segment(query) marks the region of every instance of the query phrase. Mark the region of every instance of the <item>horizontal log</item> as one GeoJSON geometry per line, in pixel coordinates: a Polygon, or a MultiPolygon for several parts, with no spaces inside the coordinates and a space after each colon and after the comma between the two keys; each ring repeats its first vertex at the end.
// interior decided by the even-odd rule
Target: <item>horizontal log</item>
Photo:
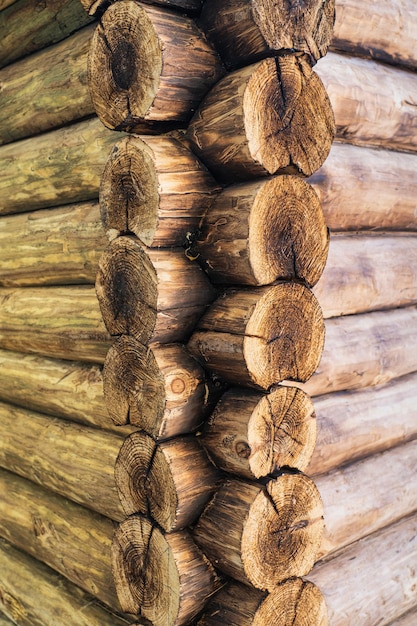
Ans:
{"type": "Polygon", "coordinates": [[[305,287],[297,283],[280,283],[271,287],[242,290],[229,290],[216,300],[200,321],[188,344],[190,352],[203,362],[206,367],[232,384],[268,389],[272,385],[286,379],[307,381],[317,367],[323,350],[324,336],[324,325],[320,308],[313,294],[305,287]]]}
{"type": "Polygon", "coordinates": [[[123,442],[121,437],[100,430],[78,425],[61,419],[44,416],[29,410],[0,403],[0,466],[97,512],[118,521],[125,518],[119,499],[114,478],[114,467],[123,442]]]}
{"type": "Polygon", "coordinates": [[[285,465],[304,471],[308,465],[316,443],[316,423],[313,403],[300,389],[276,386],[267,394],[240,388],[232,388],[222,396],[204,427],[201,441],[211,458],[220,469],[251,479],[272,475],[285,465]]]}
{"type": "Polygon", "coordinates": [[[320,557],[330,554],[370,534],[403,518],[417,510],[417,493],[415,488],[417,471],[417,441],[415,440],[345,467],[315,478],[315,482],[323,501],[326,526],[319,554],[320,557]]]}
{"type": "Polygon", "coordinates": [[[2,87],[2,106],[0,110],[0,144],[5,144],[59,127],[94,113],[87,85],[87,56],[94,27],[91,25],[59,43],[0,70],[0,83],[2,87]]]}
{"type": "Polygon", "coordinates": [[[146,137],[128,136],[114,146],[102,175],[100,191],[100,203],[103,223],[112,236],[130,232],[135,234],[144,245],[167,247],[185,245],[188,233],[196,231],[201,219],[219,188],[207,170],[186,146],[174,137],[164,136],[146,137]]]}
{"type": "Polygon", "coordinates": [[[356,389],[386,383],[395,378],[417,371],[417,358],[414,342],[409,340],[417,330],[417,309],[413,306],[407,308],[336,318],[326,321],[326,341],[321,361],[311,379],[301,387],[312,397],[336,391],[356,389]]]}
{"type": "Polygon", "coordinates": [[[178,626],[191,623],[193,619],[202,609],[207,599],[215,592],[219,582],[212,566],[195,545],[188,531],[184,531],[165,535],[144,517],[132,515],[119,525],[115,533],[112,548],[112,561],[115,581],[121,605],[125,612],[138,615],[156,626],[178,626]]]}
{"type": "Polygon", "coordinates": [[[0,584],[1,609],[14,622],[10,622],[0,615],[0,626],[10,626],[17,623],[21,626],[44,626],[49,623],[58,626],[67,626],[77,620],[77,626],[125,626],[133,620],[117,616],[114,612],[109,612],[91,596],[37,560],[16,549],[4,540],[0,540],[0,569],[2,573],[0,584]]]}
{"type": "Polygon", "coordinates": [[[331,238],[327,263],[320,281],[313,289],[326,318],[391,308],[408,306],[417,302],[417,237],[413,235],[377,235],[352,234],[348,235],[335,235],[331,238]]]}
{"type": "MultiPolygon", "coordinates": [[[[203,0],[145,0],[151,4],[154,4],[176,8],[192,12],[197,11],[201,8],[201,4],[203,0]]],[[[118,0],[80,0],[81,4],[90,15],[99,15],[111,3],[118,0]]]]}
{"type": "Polygon", "coordinates": [[[122,236],[113,240],[101,257],[96,283],[96,289],[102,316],[108,332],[113,336],[124,334],[130,335],[145,345],[151,341],[165,343],[184,340],[189,336],[196,323],[215,296],[212,286],[200,267],[186,258],[183,249],[149,249],[145,251],[136,238],[127,236],[122,236]]]}
{"type": "Polygon", "coordinates": [[[323,509],[319,494],[313,482],[305,474],[283,473],[268,482],[266,486],[229,479],[225,481],[202,513],[193,531],[193,536],[204,552],[220,571],[243,583],[264,590],[272,591],[278,583],[290,577],[306,575],[311,569],[316,559],[323,531],[323,509]]]}
{"type": "Polygon", "coordinates": [[[317,439],[310,463],[305,471],[309,475],[324,473],[344,464],[369,456],[416,438],[417,432],[417,409],[415,399],[415,391],[417,383],[417,374],[412,374],[391,381],[385,385],[367,388],[362,390],[332,393],[314,398],[314,405],[317,422],[317,439]]]}
{"type": "Polygon", "coordinates": [[[309,580],[316,584],[323,594],[328,608],[329,622],[333,626],[344,626],[348,623],[364,626],[385,625],[390,624],[394,619],[413,607],[415,600],[416,571],[415,567],[417,547],[417,516],[413,515],[375,534],[369,536],[348,547],[331,560],[317,565],[309,575],[309,580]]]}
{"type": "Polygon", "coordinates": [[[205,378],[204,371],[183,346],[176,344],[154,345],[150,349],[131,337],[121,336],[112,345],[107,354],[103,371],[104,395],[108,412],[115,425],[129,424],[149,434],[157,440],[162,440],[183,434],[191,433],[201,426],[210,401],[209,385],[205,378]]]}
{"type": "Polygon", "coordinates": [[[5,287],[47,285],[94,284],[97,275],[99,259],[108,243],[101,221],[99,207],[95,201],[62,207],[0,217],[0,285],[5,287]]]}
{"type": "Polygon", "coordinates": [[[266,285],[280,279],[299,279],[311,286],[319,280],[325,266],[328,249],[328,232],[319,200],[312,187],[297,176],[282,175],[271,179],[230,186],[219,194],[206,213],[202,222],[196,248],[212,281],[220,283],[259,285],[266,285]]]}
{"type": "Polygon", "coordinates": [[[193,149],[199,157],[220,180],[231,182],[278,173],[291,173],[309,176],[322,165],[328,154],[334,135],[334,120],[332,108],[324,86],[303,55],[289,54],[275,58],[271,58],[230,73],[220,80],[204,99],[189,125],[187,135],[193,149]]]}
{"type": "Polygon", "coordinates": [[[369,60],[330,53],[317,64],[316,70],[326,89],[333,108],[336,124],[336,137],[342,141],[360,145],[373,145],[398,150],[417,151],[417,131],[414,124],[417,95],[417,86],[414,73],[394,68],[369,60]]]}
{"type": "Polygon", "coordinates": [[[335,15],[335,0],[314,0],[302,11],[298,10],[298,6],[292,2],[281,3],[277,5],[265,0],[232,0],[226,4],[220,0],[212,0],[204,3],[200,19],[203,28],[219,52],[227,67],[235,67],[239,65],[246,65],[263,56],[271,56],[284,50],[298,51],[308,53],[313,63],[326,54],[332,37],[335,15]]]}
{"type": "Polygon", "coordinates": [[[31,353],[63,359],[102,363],[110,346],[111,339],[105,328],[94,288],[89,286],[71,286],[67,287],[38,287],[21,289],[15,288],[0,288],[0,347],[24,353],[31,353]]]}
{"type": "Polygon", "coordinates": [[[104,128],[97,118],[82,122],[32,138],[26,139],[0,147],[0,158],[2,165],[0,176],[0,215],[27,211],[83,201],[98,198],[101,174],[111,148],[120,136],[104,128]]]}
{"type": "Polygon", "coordinates": [[[415,211],[416,213],[415,190],[417,183],[417,156],[411,154],[334,142],[328,157],[322,167],[310,177],[309,181],[319,196],[327,225],[332,231],[363,230],[416,230],[415,211]]]}
{"type": "Polygon", "coordinates": [[[0,501],[0,536],[15,546],[47,565],[115,611],[120,613],[120,606],[117,597],[111,569],[111,544],[115,524],[108,519],[40,487],[29,481],[1,469],[0,474],[0,490],[2,494],[0,501]]]}
{"type": "Polygon", "coordinates": [[[268,594],[252,587],[233,582],[222,589],[210,600],[196,626],[223,626],[227,624],[235,626],[263,626],[277,624],[291,624],[295,625],[308,624],[312,626],[327,626],[327,611],[323,597],[317,587],[310,582],[299,578],[292,578],[279,584],[268,594]]]}
{"type": "Polygon", "coordinates": [[[3,34],[0,43],[0,68],[18,59],[62,40],[92,21],[84,12],[79,0],[54,0],[54,4],[46,3],[39,4],[34,8],[32,0],[20,0],[7,10],[3,10],[0,14],[0,30],[3,34]]]}
{"type": "Polygon", "coordinates": [[[143,126],[143,120],[183,123],[189,120],[204,95],[219,79],[224,71],[218,57],[192,19],[158,7],[127,0],[122,0],[110,5],[103,15],[95,30],[90,49],[88,65],[89,88],[96,113],[106,126],[117,130],[138,131],[137,125],[143,126]]]}
{"type": "Polygon", "coordinates": [[[399,3],[384,0],[378,4],[378,11],[373,11],[371,6],[358,0],[337,0],[337,8],[332,45],[333,49],[356,54],[363,55],[395,65],[403,65],[415,70],[417,66],[417,58],[413,47],[417,37],[417,17],[416,6],[413,0],[403,0],[399,3]]]}

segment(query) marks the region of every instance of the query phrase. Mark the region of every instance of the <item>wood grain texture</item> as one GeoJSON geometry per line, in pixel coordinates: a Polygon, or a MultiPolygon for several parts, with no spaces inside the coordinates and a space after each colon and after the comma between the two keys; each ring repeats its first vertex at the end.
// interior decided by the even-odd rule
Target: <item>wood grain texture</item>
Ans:
{"type": "Polygon", "coordinates": [[[393,622],[391,622],[390,626],[412,626],[416,623],[417,617],[417,607],[409,611],[400,617],[393,622]]]}
{"type": "MultiPolygon", "coordinates": [[[[146,0],[146,3],[170,7],[177,8],[194,13],[200,9],[203,0],[146,0]]],[[[108,5],[117,0],[80,0],[81,4],[90,15],[95,15],[99,16],[106,8],[108,5]]]]}

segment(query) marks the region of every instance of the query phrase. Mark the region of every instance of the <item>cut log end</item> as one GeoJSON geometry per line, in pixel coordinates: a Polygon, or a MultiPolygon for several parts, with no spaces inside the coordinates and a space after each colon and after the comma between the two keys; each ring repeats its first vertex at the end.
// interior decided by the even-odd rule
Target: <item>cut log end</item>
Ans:
{"type": "Polygon", "coordinates": [[[301,578],[292,578],[281,583],[272,589],[270,594],[265,599],[256,613],[252,622],[253,626],[264,626],[267,624],[290,624],[293,626],[328,626],[328,620],[326,604],[323,596],[318,588],[311,582],[302,580],[301,578]]]}

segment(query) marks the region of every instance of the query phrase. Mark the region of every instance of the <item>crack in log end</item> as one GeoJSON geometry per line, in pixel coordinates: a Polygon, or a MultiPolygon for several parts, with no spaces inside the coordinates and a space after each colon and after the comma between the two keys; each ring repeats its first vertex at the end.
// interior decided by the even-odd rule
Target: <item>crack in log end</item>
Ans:
{"type": "Polygon", "coordinates": [[[110,60],[111,71],[115,82],[118,87],[123,90],[128,90],[132,84],[132,79],[135,75],[135,69],[137,65],[137,53],[135,48],[128,40],[121,38],[117,43],[110,60]]]}

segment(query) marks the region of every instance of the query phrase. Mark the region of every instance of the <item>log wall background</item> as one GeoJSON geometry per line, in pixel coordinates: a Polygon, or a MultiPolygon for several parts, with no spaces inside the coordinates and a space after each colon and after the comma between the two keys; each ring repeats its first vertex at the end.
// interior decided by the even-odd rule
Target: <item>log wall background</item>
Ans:
{"type": "MultiPolygon", "coordinates": [[[[148,3],[121,2],[0,0],[0,614],[0,622],[29,625],[216,624],[328,623],[332,625],[413,624],[416,615],[417,303],[416,258],[417,108],[417,14],[412,0],[372,2],[337,0],[333,40],[328,53],[322,26],[314,35],[269,46],[253,36],[251,50],[235,44],[225,1],[173,0],[148,3]],[[272,87],[272,99],[284,117],[291,110],[286,148],[292,159],[278,166],[263,143],[264,165],[252,164],[236,151],[238,118],[220,130],[210,122],[208,104],[247,90],[246,102],[253,106],[248,77],[269,84],[271,58],[287,91],[281,104],[272,87]],[[134,113],[136,94],[105,103],[111,92],[128,92],[135,65],[152,73],[161,61],[161,49],[149,42],[127,68],[118,66],[118,85],[106,85],[102,60],[112,23],[117,37],[132,8],[142,29],[152,26],[163,40],[162,81],[152,103],[134,113]],[[292,47],[306,53],[325,89],[294,97],[320,150],[298,154],[297,117],[290,95],[311,64],[281,54],[292,47]],[[250,567],[244,566],[244,515],[252,524],[265,519],[280,538],[281,553],[270,543],[274,559],[270,581],[267,567],[256,568],[256,546],[250,546],[250,567]],[[256,338],[259,331],[274,344],[277,306],[293,345],[295,332],[307,336],[290,359],[286,342],[265,356],[256,338]],[[173,58],[191,79],[182,92],[168,74],[173,58]],[[289,493],[303,502],[279,522],[274,508],[286,505],[289,493]],[[188,36],[203,56],[179,58],[188,36]],[[336,133],[332,148],[327,95],[334,113],[336,133]],[[265,242],[268,232],[263,223],[287,234],[265,242]],[[284,420],[273,441],[271,415],[284,420]],[[266,495],[269,506],[257,512],[256,505],[266,495]],[[275,445],[276,456],[265,455],[266,444],[275,445]],[[274,358],[274,371],[258,365],[274,358]],[[248,340],[253,363],[241,347],[248,340]],[[324,348],[321,310],[326,333],[324,348]]],[[[230,11],[248,17],[251,5],[268,18],[268,2],[232,0],[230,11]]],[[[273,16],[296,24],[297,3],[288,2],[288,16],[273,16]]]]}

